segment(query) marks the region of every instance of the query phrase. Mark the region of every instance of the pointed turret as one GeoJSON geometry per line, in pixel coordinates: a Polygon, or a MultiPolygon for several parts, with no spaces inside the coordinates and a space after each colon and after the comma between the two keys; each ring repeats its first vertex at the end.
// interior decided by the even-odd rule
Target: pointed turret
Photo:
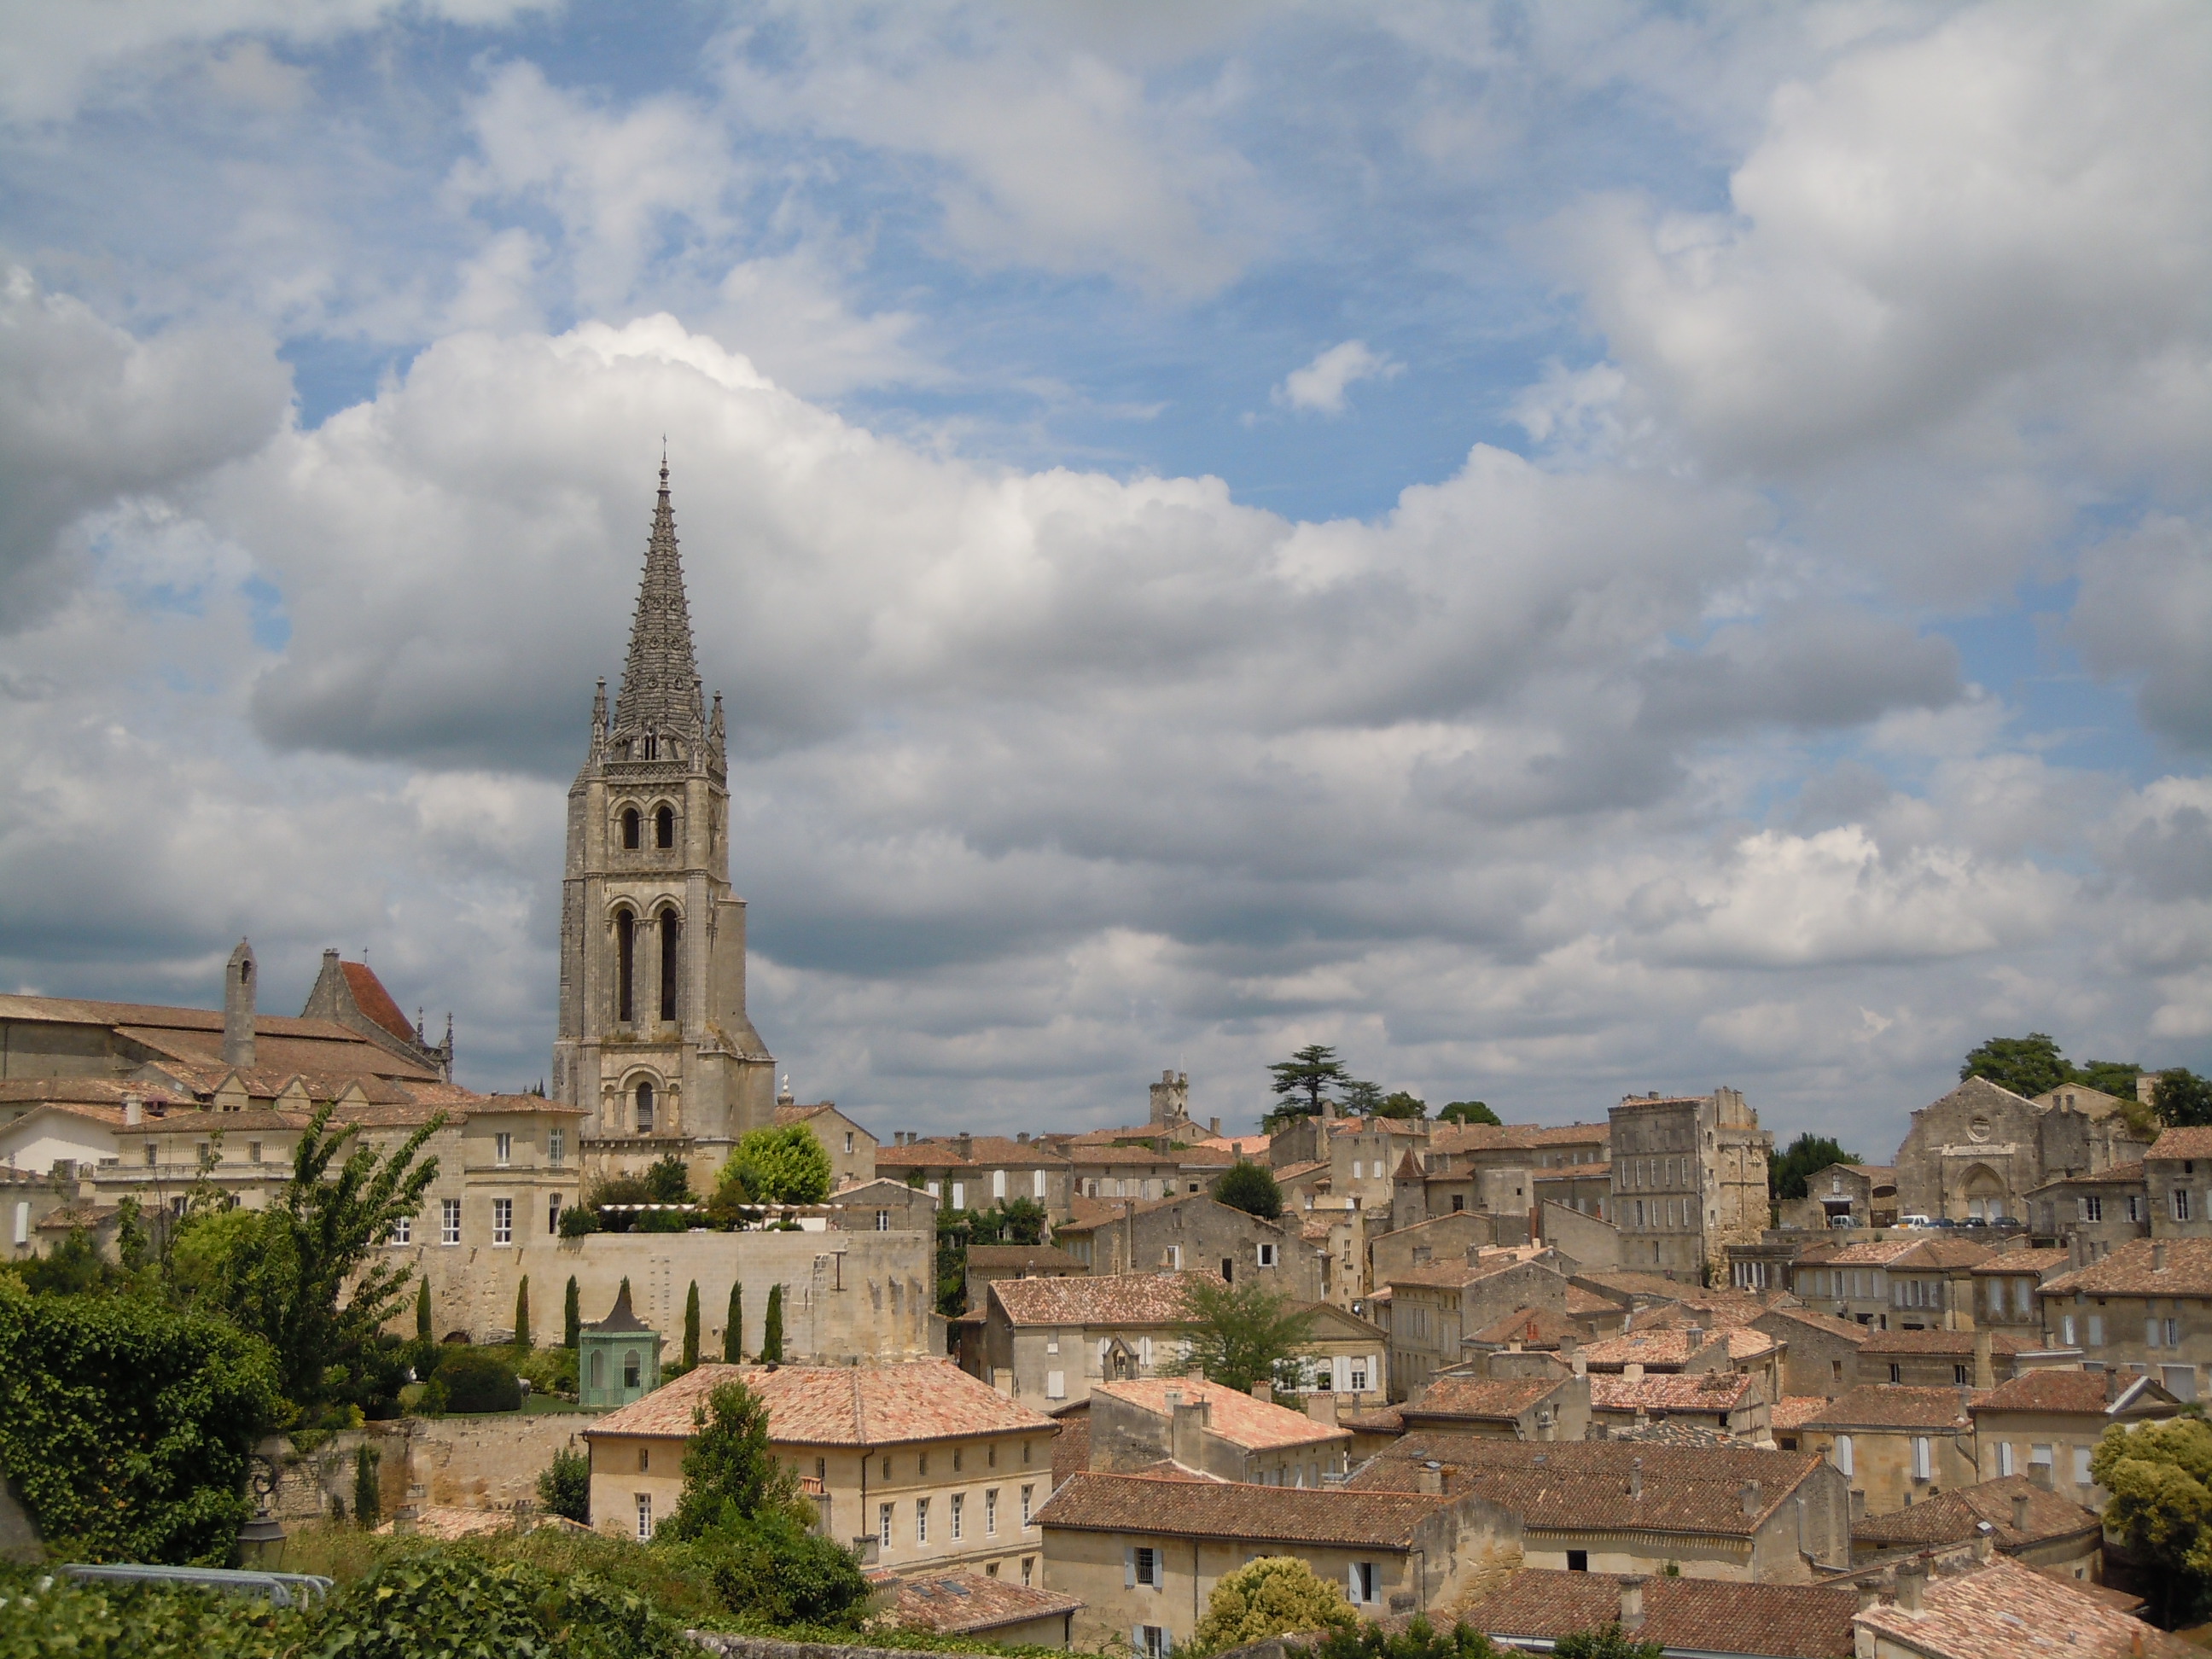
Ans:
{"type": "Polygon", "coordinates": [[[669,472],[664,458],[629,653],[615,708],[611,735],[618,755],[632,759],[665,758],[643,740],[663,736],[696,741],[703,735],[705,720],[668,483],[669,472]],[[623,755],[624,744],[637,744],[623,755]]]}

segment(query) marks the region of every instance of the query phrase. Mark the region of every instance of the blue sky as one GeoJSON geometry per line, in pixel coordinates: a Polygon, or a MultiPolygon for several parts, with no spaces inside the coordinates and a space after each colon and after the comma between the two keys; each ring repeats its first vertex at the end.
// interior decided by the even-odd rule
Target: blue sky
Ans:
{"type": "Polygon", "coordinates": [[[323,944],[368,948],[404,1004],[455,1009],[469,1080],[512,1086],[546,1068],[558,817],[593,678],[617,668],[659,438],[667,432],[703,662],[732,708],[739,885],[753,902],[757,1020],[797,1084],[890,1127],[1114,1121],[1161,1065],[1185,1065],[1201,1112],[1251,1117],[1268,1058],[1318,1039],[1383,1083],[1544,1118],[1594,1115],[1626,1091],[1738,1083],[1779,1129],[1842,1124],[1881,1152],[1983,1036],[2046,1028],[2075,1053],[2212,1065],[2212,581],[2203,460],[2212,430],[2212,136],[2201,95],[2212,34],[2201,8],[1819,5],[745,6],[179,0],[98,23],[68,8],[12,19],[0,103],[0,756],[21,783],[0,806],[0,975],[27,989],[197,1000],[239,933],[301,995],[323,944]]]}

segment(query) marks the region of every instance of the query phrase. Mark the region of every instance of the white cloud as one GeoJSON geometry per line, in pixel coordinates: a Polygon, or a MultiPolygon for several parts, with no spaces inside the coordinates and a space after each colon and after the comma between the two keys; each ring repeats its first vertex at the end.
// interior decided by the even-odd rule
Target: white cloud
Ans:
{"type": "Polygon", "coordinates": [[[1369,379],[1393,379],[1403,372],[1404,365],[1372,351],[1363,340],[1351,339],[1323,350],[1304,367],[1291,372],[1270,394],[1277,405],[1336,416],[1344,412],[1346,392],[1352,384],[1369,379]]]}

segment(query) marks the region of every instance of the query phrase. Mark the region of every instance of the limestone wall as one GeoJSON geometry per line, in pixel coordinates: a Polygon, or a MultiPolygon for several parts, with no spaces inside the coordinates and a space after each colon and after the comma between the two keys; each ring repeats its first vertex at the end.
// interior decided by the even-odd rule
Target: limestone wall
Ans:
{"type": "Polygon", "coordinates": [[[289,1524],[330,1517],[337,1498],[352,1513],[356,1450],[365,1443],[377,1453],[381,1512],[387,1520],[403,1505],[501,1509],[537,1500],[537,1479],[561,1449],[586,1450],[580,1432],[596,1419],[596,1413],[562,1413],[404,1419],[334,1433],[302,1451],[286,1436],[270,1437],[257,1449],[278,1468],[278,1485],[270,1508],[279,1520],[289,1524]]]}

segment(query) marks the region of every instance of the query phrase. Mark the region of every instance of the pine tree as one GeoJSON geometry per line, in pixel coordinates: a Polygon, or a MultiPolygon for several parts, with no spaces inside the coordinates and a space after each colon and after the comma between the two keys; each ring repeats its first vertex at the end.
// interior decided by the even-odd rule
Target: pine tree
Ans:
{"type": "Polygon", "coordinates": [[[724,1340],[724,1361],[732,1364],[743,1363],[743,1304],[741,1282],[733,1282],[730,1294],[724,1340]]]}
{"type": "Polygon", "coordinates": [[[767,1304],[760,1357],[763,1363],[780,1363],[783,1357],[782,1285],[777,1284],[771,1286],[767,1304]]]}
{"type": "Polygon", "coordinates": [[[514,1346],[520,1349],[529,1349],[534,1346],[531,1321],[529,1297],[529,1277],[526,1274],[520,1279],[514,1310],[514,1346]]]}
{"type": "Polygon", "coordinates": [[[432,1342],[432,1309],[427,1278],[419,1282],[416,1311],[416,1338],[418,1342],[428,1345],[432,1342]]]}
{"type": "Polygon", "coordinates": [[[564,1346],[573,1351],[579,1346],[580,1326],[580,1294],[577,1279],[572,1275],[568,1280],[564,1301],[564,1346]]]}
{"type": "Polygon", "coordinates": [[[699,1362],[701,1325],[700,1299],[696,1280],[690,1283],[685,1308],[682,1356],[682,1364],[686,1370],[696,1368],[699,1362]]]}

